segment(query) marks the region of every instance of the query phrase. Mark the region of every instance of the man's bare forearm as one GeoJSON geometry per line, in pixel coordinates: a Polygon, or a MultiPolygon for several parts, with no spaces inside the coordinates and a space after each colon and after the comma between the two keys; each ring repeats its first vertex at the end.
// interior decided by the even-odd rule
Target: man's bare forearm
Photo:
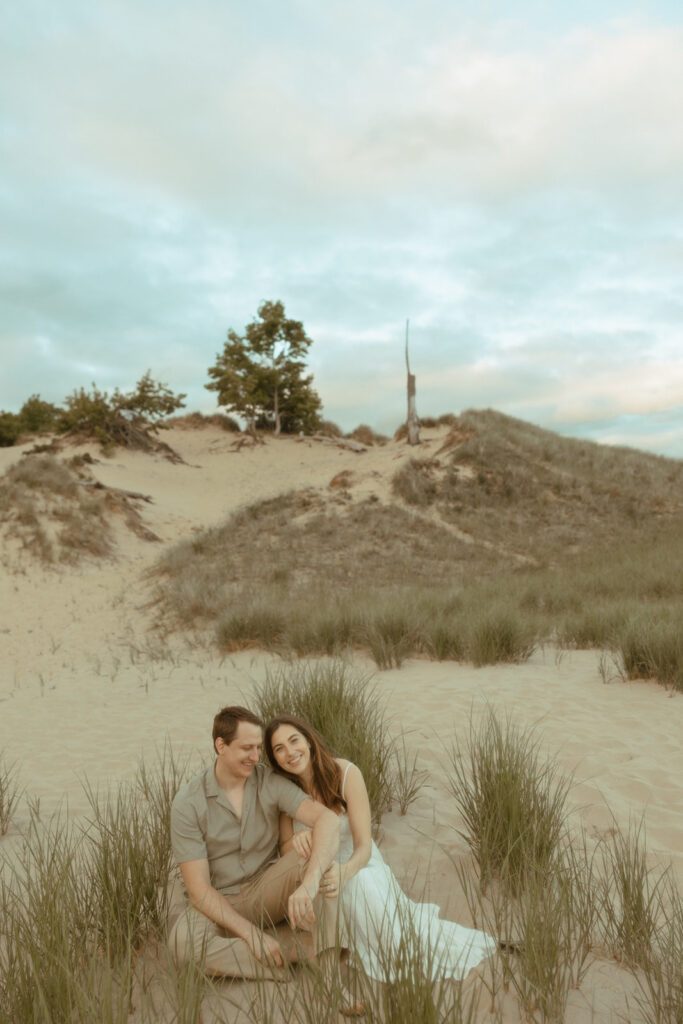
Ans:
{"type": "Polygon", "coordinates": [[[187,893],[194,908],[218,925],[240,938],[247,940],[252,935],[255,925],[236,911],[225,896],[211,886],[206,886],[187,893]]]}

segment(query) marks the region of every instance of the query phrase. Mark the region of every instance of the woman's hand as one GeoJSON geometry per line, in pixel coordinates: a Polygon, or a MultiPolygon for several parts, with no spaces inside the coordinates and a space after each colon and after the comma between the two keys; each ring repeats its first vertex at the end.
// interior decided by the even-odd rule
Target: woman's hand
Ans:
{"type": "Polygon", "coordinates": [[[309,828],[301,831],[295,831],[293,835],[293,849],[305,860],[309,860],[312,850],[312,832],[309,828]]]}
{"type": "Polygon", "coordinates": [[[336,898],[347,879],[346,865],[335,862],[330,865],[324,874],[320,884],[320,892],[327,898],[336,898]]]}

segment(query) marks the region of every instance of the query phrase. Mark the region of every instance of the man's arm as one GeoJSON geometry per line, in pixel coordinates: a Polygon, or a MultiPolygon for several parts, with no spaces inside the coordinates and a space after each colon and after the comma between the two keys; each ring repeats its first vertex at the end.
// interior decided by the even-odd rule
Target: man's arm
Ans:
{"type": "Polygon", "coordinates": [[[193,907],[215,923],[245,941],[254,956],[260,961],[267,959],[279,966],[284,966],[284,958],[279,944],[275,938],[266,934],[236,911],[225,897],[211,885],[208,859],[181,862],[179,866],[188,897],[193,907]]]}
{"type": "Polygon", "coordinates": [[[338,816],[318,802],[308,798],[301,802],[295,814],[295,819],[312,828],[312,843],[311,854],[300,886],[290,897],[288,903],[288,914],[293,928],[304,922],[312,924],[315,919],[312,906],[312,900],[316,895],[324,872],[331,864],[338,849],[340,825],[338,816]]]}

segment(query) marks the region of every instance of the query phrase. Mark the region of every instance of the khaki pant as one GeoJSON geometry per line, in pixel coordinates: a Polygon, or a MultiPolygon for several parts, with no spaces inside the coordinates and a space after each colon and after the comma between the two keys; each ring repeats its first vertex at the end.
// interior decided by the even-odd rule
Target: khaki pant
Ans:
{"type": "MultiPolygon", "coordinates": [[[[193,907],[185,897],[177,920],[173,921],[173,906],[169,916],[169,946],[174,957],[181,964],[193,961],[201,962],[208,974],[252,978],[264,976],[264,966],[255,958],[244,940],[232,935],[193,907]]],[[[226,897],[237,912],[261,928],[272,927],[285,919],[288,898],[300,884],[307,864],[293,849],[243,885],[239,892],[226,897]]],[[[324,949],[335,946],[337,923],[337,899],[326,899],[318,894],[313,903],[317,923],[311,929],[314,953],[318,954],[324,949]]],[[[293,947],[284,951],[290,960],[297,960],[296,952],[293,947]]]]}

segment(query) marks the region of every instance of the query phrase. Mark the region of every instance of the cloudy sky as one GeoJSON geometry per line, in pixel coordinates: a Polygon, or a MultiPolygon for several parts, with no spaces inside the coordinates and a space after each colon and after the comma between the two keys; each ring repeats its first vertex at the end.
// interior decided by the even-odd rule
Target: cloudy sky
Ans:
{"type": "Polygon", "coordinates": [[[76,387],[130,388],[145,370],[188,396],[188,409],[215,410],[215,395],[203,388],[229,327],[242,331],[264,299],[280,299],[313,339],[308,361],[327,416],[349,430],[362,421],[389,433],[405,418],[404,330],[408,317],[420,415],[491,407],[563,433],[683,457],[683,7],[678,0],[420,0],[24,0],[2,5],[0,77],[0,408],[16,411],[32,392],[57,403],[76,387]]]}

